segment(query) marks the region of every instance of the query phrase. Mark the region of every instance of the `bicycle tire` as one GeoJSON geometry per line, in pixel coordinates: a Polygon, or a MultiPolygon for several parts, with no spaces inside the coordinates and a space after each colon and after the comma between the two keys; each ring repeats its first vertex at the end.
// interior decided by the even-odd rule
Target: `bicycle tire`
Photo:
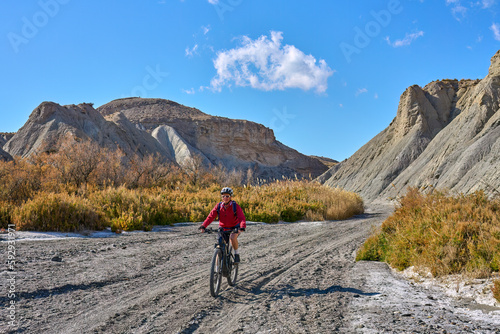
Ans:
{"type": "Polygon", "coordinates": [[[234,255],[232,251],[232,247],[230,245],[229,250],[229,262],[230,271],[227,277],[228,284],[233,287],[236,283],[238,273],[238,269],[239,265],[237,263],[235,266],[234,261],[234,255]]]}
{"type": "Polygon", "coordinates": [[[213,256],[211,265],[210,278],[210,292],[213,297],[217,297],[220,290],[222,278],[222,251],[219,249],[215,249],[213,256]]]}

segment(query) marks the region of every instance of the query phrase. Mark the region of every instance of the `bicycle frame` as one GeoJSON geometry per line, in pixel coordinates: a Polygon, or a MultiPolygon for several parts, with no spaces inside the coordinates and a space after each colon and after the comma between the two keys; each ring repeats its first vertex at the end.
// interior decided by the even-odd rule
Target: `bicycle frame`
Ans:
{"type": "Polygon", "coordinates": [[[231,255],[230,251],[231,247],[229,239],[230,235],[232,232],[232,230],[226,231],[219,227],[217,239],[218,237],[218,243],[213,247],[221,249],[222,253],[222,275],[227,278],[229,274],[232,266],[231,255]],[[226,242],[224,235],[225,234],[229,235],[228,236],[228,241],[226,242]]]}
{"type": "MultiPolygon", "coordinates": [[[[230,234],[234,231],[232,230],[224,231],[224,229],[219,227],[217,237],[217,242],[214,247],[214,254],[212,260],[210,275],[210,292],[213,297],[217,297],[220,289],[222,277],[226,277],[229,285],[234,286],[235,285],[238,273],[238,265],[233,263],[234,259],[230,242],[230,234]]],[[[206,229],[204,232],[211,233],[214,231],[206,229]]]]}

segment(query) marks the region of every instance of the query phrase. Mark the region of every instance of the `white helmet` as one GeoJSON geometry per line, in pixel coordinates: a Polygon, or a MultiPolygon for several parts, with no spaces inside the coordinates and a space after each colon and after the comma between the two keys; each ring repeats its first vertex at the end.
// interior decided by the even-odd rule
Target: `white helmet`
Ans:
{"type": "Polygon", "coordinates": [[[224,194],[230,194],[228,195],[233,196],[233,190],[229,187],[224,187],[223,189],[222,187],[221,194],[221,195],[224,194]]]}

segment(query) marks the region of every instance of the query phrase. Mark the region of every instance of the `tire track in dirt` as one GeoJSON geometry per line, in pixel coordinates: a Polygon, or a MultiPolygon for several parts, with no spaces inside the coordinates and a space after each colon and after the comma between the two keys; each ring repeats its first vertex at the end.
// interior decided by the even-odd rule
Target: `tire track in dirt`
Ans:
{"type": "MultiPolygon", "coordinates": [[[[302,276],[309,271],[316,270],[314,276],[321,276],[322,269],[336,262],[344,264],[335,268],[329,275],[336,276],[348,271],[347,267],[353,262],[351,257],[349,262],[345,263],[344,252],[339,249],[347,244],[351,244],[351,238],[363,239],[365,232],[360,232],[357,224],[335,222],[306,227],[315,231],[305,236],[298,234],[289,238],[279,246],[277,253],[281,255],[274,264],[269,265],[267,271],[262,271],[263,264],[257,262],[254,266],[259,269],[252,269],[253,265],[242,276],[236,289],[228,289],[221,294],[224,304],[208,312],[204,310],[193,316],[190,325],[180,331],[181,333],[206,332],[232,332],[236,330],[247,332],[269,329],[270,323],[277,328],[283,328],[284,332],[289,331],[294,332],[298,330],[293,320],[292,324],[289,318],[280,316],[272,312],[272,306],[285,296],[297,299],[313,295],[325,295],[333,293],[346,293],[356,291],[333,285],[323,289],[319,288],[321,284],[309,278],[309,282],[298,284],[302,276]],[[247,313],[259,313],[253,318],[259,318],[264,328],[255,328],[255,322],[250,329],[245,323],[247,313]],[[331,229],[334,223],[335,238],[324,229],[331,229]],[[230,319],[219,319],[221,314],[231,314],[230,319]],[[291,253],[284,257],[280,250],[291,253]],[[300,248],[295,247],[297,243],[302,244],[300,248]],[[297,284],[306,287],[295,288],[297,284]],[[328,261],[321,261],[322,258],[328,258],[328,261]]],[[[318,331],[332,329],[314,325],[311,330],[318,331]]],[[[312,302],[313,306],[307,306],[312,300],[307,300],[304,308],[316,308],[316,300],[312,302]]],[[[254,251],[249,240],[249,249],[244,252],[254,251]]],[[[302,330],[308,326],[301,323],[302,330]]],[[[304,226],[298,226],[302,231],[304,226]]],[[[342,326],[341,322],[338,327],[342,326]]]]}
{"type": "Polygon", "coordinates": [[[228,288],[224,280],[220,298],[213,299],[209,293],[209,270],[215,237],[195,233],[197,225],[174,227],[171,232],[137,233],[106,239],[88,239],[60,240],[56,242],[28,241],[19,243],[20,259],[25,258],[19,272],[19,282],[24,286],[19,301],[20,332],[55,333],[183,333],[238,332],[253,333],[275,329],[282,332],[327,332],[347,326],[344,320],[347,304],[354,294],[364,292],[350,286],[349,277],[356,249],[369,232],[371,224],[380,224],[384,216],[365,215],[349,220],[336,222],[251,225],[240,238],[242,259],[237,287],[228,288]],[[54,253],[60,254],[64,261],[58,263],[50,260],[54,253]]]}

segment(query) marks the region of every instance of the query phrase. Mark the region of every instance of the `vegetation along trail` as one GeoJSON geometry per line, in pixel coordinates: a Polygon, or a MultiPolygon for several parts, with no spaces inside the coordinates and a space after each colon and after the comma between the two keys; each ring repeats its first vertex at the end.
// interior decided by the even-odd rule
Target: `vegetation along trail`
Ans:
{"type": "MultiPolygon", "coordinates": [[[[215,236],[197,233],[195,224],[174,227],[161,232],[126,233],[108,238],[84,238],[17,242],[17,283],[19,290],[16,301],[19,326],[15,329],[2,326],[1,332],[44,333],[255,333],[261,332],[282,333],[341,333],[411,332],[432,333],[441,330],[451,333],[473,332],[496,333],[500,327],[499,313],[483,315],[463,311],[463,306],[456,304],[438,291],[424,291],[395,277],[384,263],[355,262],[355,252],[370,233],[372,225],[379,225],[391,212],[391,207],[372,207],[364,214],[348,220],[283,224],[251,224],[240,238],[242,262],[236,287],[229,287],[224,279],[219,298],[211,298],[209,291],[209,270],[215,236]]],[[[2,296],[2,313],[8,300],[2,296]]]]}

